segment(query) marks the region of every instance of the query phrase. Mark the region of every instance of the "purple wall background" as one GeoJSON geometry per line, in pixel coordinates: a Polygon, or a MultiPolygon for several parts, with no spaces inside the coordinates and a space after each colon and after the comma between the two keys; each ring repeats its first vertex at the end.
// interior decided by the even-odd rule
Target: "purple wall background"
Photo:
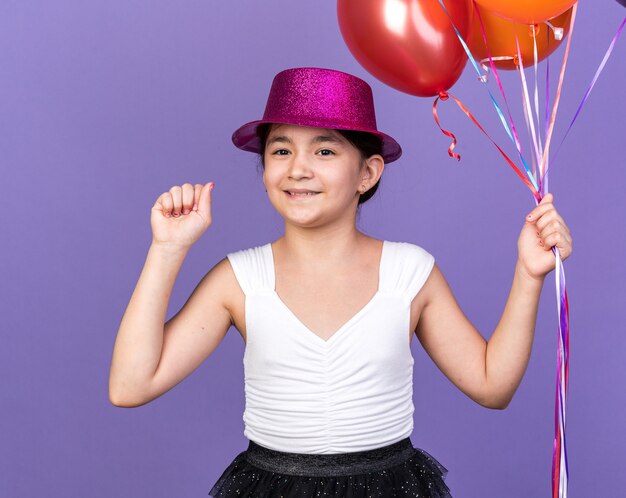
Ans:
{"type": "MultiPolygon", "coordinates": [[[[482,135],[450,101],[440,107],[443,122],[459,136],[460,164],[446,156],[448,141],[435,126],[430,110],[432,99],[414,98],[383,85],[363,70],[345,47],[336,22],[335,2],[251,1],[61,1],[0,2],[0,155],[5,214],[2,218],[2,346],[0,350],[0,497],[203,497],[231,459],[247,445],[243,435],[243,342],[233,328],[215,353],[184,382],[154,402],[136,409],[115,408],[108,402],[107,383],[113,344],[119,323],[142,267],[151,238],[149,211],[157,196],[175,184],[215,181],[212,226],[189,254],[175,286],[168,313],[169,319],[182,305],[205,272],[230,251],[275,240],[282,232],[281,220],[267,201],[253,155],[234,149],[229,136],[242,123],[260,117],[273,74],[291,66],[323,66],[351,72],[366,79],[374,88],[379,128],[397,138],[404,148],[404,158],[388,167],[377,196],[363,207],[360,228],[375,237],[416,242],[434,254],[466,314],[487,338],[500,318],[511,283],[518,233],[533,202],[530,192],[482,135]]],[[[622,39],[550,173],[550,189],[574,236],[574,255],[565,263],[571,311],[571,367],[567,430],[572,497],[617,496],[624,487],[625,334],[620,314],[626,298],[625,227],[626,144],[623,124],[626,41],[622,39]]],[[[414,340],[416,408],[413,442],[436,456],[449,470],[448,482],[456,498],[550,496],[557,321],[553,273],[547,278],[540,306],[535,344],[528,371],[510,407],[504,411],[485,410],[453,387],[414,340]]],[[[626,10],[616,2],[605,0],[581,4],[555,137],[558,142],[626,10]]],[[[500,143],[509,146],[486,95],[469,67],[452,90],[478,114],[500,143]]],[[[521,109],[515,74],[507,73],[504,78],[514,109],[521,109]]],[[[554,75],[564,50],[552,57],[554,75]]]]}

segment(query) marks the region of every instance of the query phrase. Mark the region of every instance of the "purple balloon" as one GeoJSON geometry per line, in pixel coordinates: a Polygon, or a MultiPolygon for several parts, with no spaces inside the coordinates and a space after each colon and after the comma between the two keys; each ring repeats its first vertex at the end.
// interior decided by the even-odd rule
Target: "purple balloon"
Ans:
{"type": "Polygon", "coordinates": [[[620,3],[622,6],[626,7],[626,0],[617,0],[619,4],[620,3]]]}

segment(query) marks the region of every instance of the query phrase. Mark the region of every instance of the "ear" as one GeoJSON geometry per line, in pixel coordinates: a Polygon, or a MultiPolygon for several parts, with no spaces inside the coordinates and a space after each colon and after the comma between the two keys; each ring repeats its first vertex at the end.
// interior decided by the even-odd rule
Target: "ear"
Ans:
{"type": "Polygon", "coordinates": [[[385,165],[384,160],[382,156],[378,154],[375,154],[367,158],[363,163],[361,180],[366,183],[368,189],[375,185],[378,181],[384,170],[385,165]]]}

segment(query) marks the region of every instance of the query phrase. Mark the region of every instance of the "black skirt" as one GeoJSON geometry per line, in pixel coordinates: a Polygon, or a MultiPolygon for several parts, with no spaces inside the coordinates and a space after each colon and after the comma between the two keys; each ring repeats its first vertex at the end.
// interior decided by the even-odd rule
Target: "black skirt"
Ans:
{"type": "Polygon", "coordinates": [[[250,441],[247,450],[238,454],[222,474],[209,492],[209,496],[217,498],[306,498],[310,497],[363,498],[409,497],[414,498],[452,498],[448,486],[443,482],[448,470],[423,449],[414,448],[409,437],[400,441],[384,447],[364,451],[335,454],[303,454],[282,452],[266,448],[250,441]]]}

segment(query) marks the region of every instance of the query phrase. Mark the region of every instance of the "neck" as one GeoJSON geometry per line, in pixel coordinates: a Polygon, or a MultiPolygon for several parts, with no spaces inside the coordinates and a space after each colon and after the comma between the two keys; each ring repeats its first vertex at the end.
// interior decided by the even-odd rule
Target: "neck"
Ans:
{"type": "Polygon", "coordinates": [[[329,226],[313,228],[304,228],[286,223],[284,236],[277,240],[274,247],[280,251],[285,258],[293,262],[306,261],[310,268],[311,265],[322,267],[345,261],[356,254],[361,241],[367,237],[356,229],[354,224],[338,226],[329,226]]]}

